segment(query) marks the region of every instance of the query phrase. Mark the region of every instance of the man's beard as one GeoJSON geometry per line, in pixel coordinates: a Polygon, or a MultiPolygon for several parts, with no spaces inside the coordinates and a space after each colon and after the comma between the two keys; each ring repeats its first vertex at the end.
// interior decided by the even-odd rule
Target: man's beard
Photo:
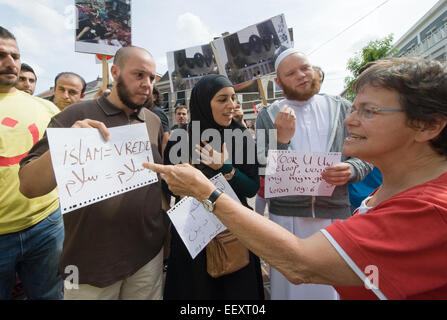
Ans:
{"type": "Polygon", "coordinates": [[[12,69],[5,69],[0,71],[0,74],[13,74],[17,77],[16,78],[15,80],[3,80],[0,76],[0,86],[9,87],[13,87],[18,81],[18,73],[14,72],[14,70],[12,69]]]}
{"type": "Polygon", "coordinates": [[[299,91],[295,89],[293,89],[284,84],[278,77],[278,79],[281,85],[281,87],[286,98],[290,100],[301,101],[306,101],[308,100],[317,93],[316,90],[319,80],[315,77],[314,77],[311,84],[310,88],[303,90],[299,91]]]}
{"type": "Polygon", "coordinates": [[[141,104],[137,104],[131,101],[131,94],[127,86],[121,76],[119,76],[117,80],[117,92],[118,96],[123,104],[127,106],[129,108],[137,111],[141,109],[145,104],[152,99],[152,94],[150,93],[147,99],[141,104]]]}

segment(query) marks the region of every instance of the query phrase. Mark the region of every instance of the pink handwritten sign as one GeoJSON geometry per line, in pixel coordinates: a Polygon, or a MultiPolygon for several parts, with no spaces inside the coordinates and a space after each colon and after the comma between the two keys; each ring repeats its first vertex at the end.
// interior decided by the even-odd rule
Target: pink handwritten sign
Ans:
{"type": "Polygon", "coordinates": [[[326,196],[331,196],[335,187],[322,179],[321,174],[325,168],[336,164],[341,161],[341,153],[337,152],[331,152],[327,153],[321,152],[307,152],[284,150],[269,150],[266,170],[265,185],[265,198],[271,198],[284,196],[297,195],[326,196]]]}
{"type": "Polygon", "coordinates": [[[109,142],[104,140],[97,129],[89,128],[48,128],[47,133],[53,167],[55,173],[62,213],[66,213],[80,208],[158,181],[156,174],[142,167],[142,162],[154,162],[146,124],[138,124],[109,128],[110,136],[109,142]]]}

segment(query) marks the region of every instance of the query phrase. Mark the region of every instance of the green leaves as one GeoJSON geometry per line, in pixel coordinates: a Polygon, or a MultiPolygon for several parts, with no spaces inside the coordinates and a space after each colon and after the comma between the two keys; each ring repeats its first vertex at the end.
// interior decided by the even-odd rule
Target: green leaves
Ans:
{"type": "Polygon", "coordinates": [[[364,47],[353,57],[349,59],[347,65],[347,69],[351,72],[352,76],[346,77],[344,81],[347,89],[346,93],[345,98],[353,102],[355,95],[352,89],[352,85],[359,74],[359,70],[365,65],[370,62],[394,55],[397,51],[392,44],[394,35],[391,34],[384,38],[371,41],[364,47]]]}

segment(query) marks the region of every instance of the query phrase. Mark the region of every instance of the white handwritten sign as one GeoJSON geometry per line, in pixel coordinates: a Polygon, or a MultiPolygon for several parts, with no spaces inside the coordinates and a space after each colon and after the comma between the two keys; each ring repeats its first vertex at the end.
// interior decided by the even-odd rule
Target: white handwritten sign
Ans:
{"type": "Polygon", "coordinates": [[[265,185],[265,197],[269,198],[294,195],[331,196],[335,186],[329,184],[320,176],[326,167],[334,165],[341,161],[341,152],[305,152],[285,150],[269,150],[266,170],[265,185]]]}
{"type": "Polygon", "coordinates": [[[142,162],[154,162],[146,125],[142,123],[131,125],[109,128],[110,139],[106,142],[98,130],[93,128],[48,128],[47,133],[52,161],[57,183],[62,213],[66,213],[80,208],[158,181],[155,173],[142,167],[142,162]]]}
{"type": "MultiPolygon", "coordinates": [[[[188,250],[193,260],[217,234],[227,229],[217,217],[205,209],[201,202],[191,197],[186,197],[181,200],[172,208],[167,213],[188,250]]],[[[240,202],[233,190],[222,174],[218,174],[209,180],[217,187],[221,189],[235,200],[240,202]]]]}

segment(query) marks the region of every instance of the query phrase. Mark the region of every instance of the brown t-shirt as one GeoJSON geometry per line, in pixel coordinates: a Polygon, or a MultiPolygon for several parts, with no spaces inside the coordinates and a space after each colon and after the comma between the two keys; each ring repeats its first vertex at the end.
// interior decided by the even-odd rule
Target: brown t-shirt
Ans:
{"type": "MultiPolygon", "coordinates": [[[[60,260],[59,271],[64,278],[72,273],[65,274],[65,267],[72,265],[76,266],[79,271],[79,283],[102,287],[108,286],[133,274],[157,255],[162,248],[168,225],[168,218],[161,208],[161,185],[160,181],[116,196],[70,212],[64,215],[65,237],[63,249],[60,260]]],[[[161,151],[161,143],[162,129],[158,117],[150,111],[144,108],[135,116],[128,117],[126,113],[116,107],[102,96],[100,99],[81,102],[70,106],[52,118],[48,127],[55,128],[64,128],[71,127],[77,120],[90,119],[101,121],[108,127],[112,127],[143,122],[149,123],[148,130],[153,154],[154,162],[162,164],[161,151]]],[[[39,157],[49,149],[46,135],[32,148],[27,156],[19,163],[23,166],[34,158],[39,157]]]]}

